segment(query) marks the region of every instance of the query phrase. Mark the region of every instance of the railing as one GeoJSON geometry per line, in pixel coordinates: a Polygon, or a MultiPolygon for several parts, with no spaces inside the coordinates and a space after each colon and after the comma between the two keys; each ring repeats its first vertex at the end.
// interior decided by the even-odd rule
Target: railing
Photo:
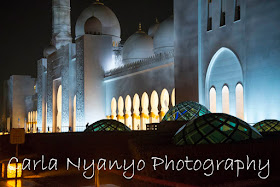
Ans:
{"type": "Polygon", "coordinates": [[[85,126],[76,126],[75,131],[76,132],[84,132],[85,128],[86,130],[85,126]]]}
{"type": "Polygon", "coordinates": [[[62,132],[70,132],[71,128],[70,130],[69,126],[62,126],[61,131],[62,132]]]}

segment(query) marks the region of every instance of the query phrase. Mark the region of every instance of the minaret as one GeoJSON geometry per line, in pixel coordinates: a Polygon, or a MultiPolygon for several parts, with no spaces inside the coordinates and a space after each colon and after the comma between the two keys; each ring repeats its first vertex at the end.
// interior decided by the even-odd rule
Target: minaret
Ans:
{"type": "Polygon", "coordinates": [[[71,29],[71,13],[70,0],[54,0],[52,1],[53,11],[53,20],[52,18],[53,26],[53,36],[52,40],[53,44],[58,49],[62,46],[66,45],[72,42],[71,29]]]}

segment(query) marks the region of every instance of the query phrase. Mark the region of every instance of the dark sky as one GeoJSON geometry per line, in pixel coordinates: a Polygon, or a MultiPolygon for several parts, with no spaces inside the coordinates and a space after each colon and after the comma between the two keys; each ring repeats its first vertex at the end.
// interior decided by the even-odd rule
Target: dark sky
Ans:
{"type": "MultiPolygon", "coordinates": [[[[7,1],[0,7],[1,27],[0,25],[1,48],[0,61],[1,65],[0,70],[0,81],[8,79],[12,75],[30,75],[36,78],[36,66],[37,60],[41,59],[44,48],[49,45],[51,37],[52,25],[51,26],[52,15],[51,4],[52,0],[38,0],[18,1],[7,1]]],[[[124,40],[137,30],[139,21],[141,21],[144,29],[147,33],[148,27],[155,22],[155,17],[158,17],[159,21],[161,21],[173,14],[173,0],[100,0],[107,6],[113,10],[117,16],[120,22],[122,30],[122,39],[124,40]]],[[[89,6],[95,0],[71,0],[72,14],[72,34],[74,37],[74,29],[75,23],[82,10],[89,6]]]]}

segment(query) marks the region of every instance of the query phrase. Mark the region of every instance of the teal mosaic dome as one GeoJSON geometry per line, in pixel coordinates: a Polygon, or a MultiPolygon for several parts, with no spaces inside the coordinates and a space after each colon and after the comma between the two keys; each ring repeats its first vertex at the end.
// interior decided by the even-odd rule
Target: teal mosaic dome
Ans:
{"type": "Polygon", "coordinates": [[[266,120],[259,122],[254,125],[254,128],[258,130],[260,132],[273,132],[280,131],[280,121],[274,120],[266,120]]]}
{"type": "Polygon", "coordinates": [[[109,131],[131,131],[131,129],[124,124],[118,121],[114,120],[100,120],[89,126],[88,126],[84,132],[92,132],[109,131]]]}
{"type": "Polygon", "coordinates": [[[257,130],[245,122],[235,117],[225,114],[210,113],[212,114],[207,114],[199,117],[191,121],[186,124],[180,129],[177,132],[173,138],[175,145],[198,144],[211,144],[224,143],[237,142],[245,140],[261,138],[262,136],[257,130]]]}
{"type": "Polygon", "coordinates": [[[205,114],[211,113],[207,108],[202,105],[201,105],[198,103],[190,101],[186,102],[184,102],[177,105],[169,110],[164,117],[162,121],[189,121],[205,114]]]}

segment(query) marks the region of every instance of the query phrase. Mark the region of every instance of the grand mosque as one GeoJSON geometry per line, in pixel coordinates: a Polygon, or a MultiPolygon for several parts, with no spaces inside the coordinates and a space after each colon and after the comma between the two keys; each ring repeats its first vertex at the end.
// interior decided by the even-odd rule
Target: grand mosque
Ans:
{"type": "Polygon", "coordinates": [[[213,113],[226,113],[243,120],[252,125],[262,120],[271,119],[280,120],[280,26],[279,22],[280,16],[280,0],[272,0],[267,1],[259,0],[174,0],[174,15],[166,15],[166,19],[161,22],[156,21],[147,31],[143,30],[141,24],[136,23],[138,29],[124,42],[121,38],[121,26],[115,13],[101,1],[97,0],[81,13],[75,25],[75,38],[72,38],[70,17],[71,13],[70,0],[53,0],[53,29],[51,44],[43,51],[43,58],[38,61],[37,65],[38,71],[36,79],[26,76],[12,76],[6,83],[6,102],[5,115],[8,130],[12,127],[24,127],[29,130],[34,129],[40,132],[53,132],[84,131],[87,125],[102,119],[114,119],[123,123],[133,130],[146,130],[146,124],[159,123],[170,109],[177,104],[186,101],[195,101],[206,107],[213,113]]]}

